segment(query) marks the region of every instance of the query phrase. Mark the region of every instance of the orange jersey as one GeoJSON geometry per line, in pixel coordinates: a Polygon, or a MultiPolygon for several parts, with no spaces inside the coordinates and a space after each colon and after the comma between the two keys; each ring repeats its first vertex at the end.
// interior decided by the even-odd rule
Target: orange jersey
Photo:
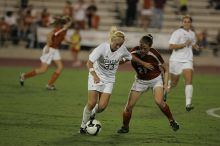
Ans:
{"type": "Polygon", "coordinates": [[[132,66],[136,72],[137,74],[137,78],[143,80],[151,80],[155,78],[161,74],[161,71],[159,67],[161,65],[165,62],[164,61],[162,57],[156,49],[152,48],[150,48],[149,52],[145,54],[141,53],[140,50],[139,45],[131,50],[132,54],[133,54],[137,57],[143,61],[148,62],[146,63],[151,63],[154,67],[153,71],[146,68],[140,64],[136,62],[132,61],[132,66]]]}
{"type": "Polygon", "coordinates": [[[65,37],[67,30],[60,30],[63,28],[55,28],[53,31],[53,32],[50,45],[48,46],[56,49],[58,49],[65,37]]]}

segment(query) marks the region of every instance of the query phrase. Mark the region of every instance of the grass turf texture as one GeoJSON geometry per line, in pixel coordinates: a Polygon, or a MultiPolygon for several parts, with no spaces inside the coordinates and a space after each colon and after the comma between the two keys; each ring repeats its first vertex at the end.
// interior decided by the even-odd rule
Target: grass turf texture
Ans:
{"type": "MultiPolygon", "coordinates": [[[[78,132],[81,121],[82,111],[87,100],[87,71],[83,70],[65,69],[56,83],[58,91],[46,91],[45,86],[53,70],[50,70],[45,74],[27,80],[24,87],[20,87],[18,81],[19,74],[23,71],[29,71],[31,68],[20,68],[0,67],[0,145],[5,146],[79,146],[93,145],[100,146],[107,145],[126,146],[148,145],[157,146],[219,146],[220,140],[220,119],[205,114],[207,109],[220,107],[220,92],[219,88],[220,80],[220,76],[202,75],[194,75],[194,93],[193,102],[195,106],[194,110],[190,112],[185,112],[185,103],[183,82],[182,77],[177,87],[169,96],[167,101],[174,116],[180,125],[180,130],[176,132],[172,131],[166,118],[154,103],[151,91],[143,94],[134,109],[130,127],[130,132],[127,134],[117,134],[116,131],[121,127],[122,117],[122,111],[126,102],[129,90],[134,78],[134,72],[117,72],[117,79],[110,102],[107,109],[102,113],[95,117],[102,122],[102,132],[97,136],[79,135],[78,132]]],[[[218,110],[216,113],[220,113],[218,110]]]]}

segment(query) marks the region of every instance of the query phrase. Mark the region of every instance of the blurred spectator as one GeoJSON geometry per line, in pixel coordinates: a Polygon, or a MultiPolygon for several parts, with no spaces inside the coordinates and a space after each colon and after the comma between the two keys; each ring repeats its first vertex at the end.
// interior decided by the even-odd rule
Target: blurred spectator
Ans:
{"type": "Polygon", "coordinates": [[[201,32],[197,33],[197,44],[199,47],[199,49],[197,50],[193,49],[193,54],[197,56],[199,56],[201,54],[202,50],[206,49],[208,43],[207,40],[207,31],[206,30],[202,30],[204,31],[199,31],[201,32]]]}
{"type": "Polygon", "coordinates": [[[33,23],[34,23],[34,19],[36,19],[31,15],[31,11],[29,10],[28,10],[25,15],[23,20],[24,22],[24,26],[23,30],[24,34],[24,38],[26,39],[30,28],[33,23]]]}
{"type": "Polygon", "coordinates": [[[32,23],[29,28],[27,32],[27,36],[26,40],[27,44],[26,43],[26,48],[36,48],[37,46],[37,23],[32,23]]]}
{"type": "Polygon", "coordinates": [[[75,67],[79,66],[81,65],[81,61],[78,60],[78,55],[80,51],[81,46],[80,42],[81,44],[81,40],[80,29],[76,24],[75,29],[71,36],[70,41],[70,45],[71,43],[70,48],[73,59],[73,61],[72,66],[75,67]]]}
{"type": "Polygon", "coordinates": [[[125,22],[126,26],[132,26],[134,25],[134,21],[136,20],[137,9],[137,5],[139,0],[126,0],[127,7],[126,12],[126,18],[125,22]]]}
{"type": "Polygon", "coordinates": [[[24,14],[30,13],[31,16],[35,18],[37,17],[37,11],[34,7],[33,5],[28,5],[27,9],[25,10],[24,14]],[[29,11],[29,12],[28,13],[28,11],[29,11]]]}
{"type": "Polygon", "coordinates": [[[140,11],[141,15],[141,26],[145,29],[147,29],[150,25],[152,13],[152,0],[142,0],[140,4],[141,4],[141,13],[140,11]]]}
{"type": "Polygon", "coordinates": [[[179,10],[179,11],[182,15],[186,15],[188,11],[188,0],[179,0],[180,5],[179,10]]]}
{"type": "Polygon", "coordinates": [[[162,28],[163,18],[164,10],[163,12],[166,2],[166,0],[154,0],[154,4],[153,13],[151,24],[152,27],[160,29],[162,28]]]}
{"type": "Polygon", "coordinates": [[[218,0],[209,0],[208,3],[209,3],[207,7],[208,8],[213,8],[217,10],[220,10],[220,1],[218,0]]]}
{"type": "Polygon", "coordinates": [[[218,52],[220,48],[220,29],[219,29],[216,37],[216,41],[217,45],[216,46],[213,50],[213,55],[217,57],[218,56],[218,52]]]}
{"type": "Polygon", "coordinates": [[[92,28],[92,22],[94,18],[92,18],[96,15],[97,9],[97,7],[94,0],[91,0],[89,5],[86,10],[86,14],[88,22],[88,28],[92,28]]]}
{"type": "Polygon", "coordinates": [[[97,30],[99,26],[100,18],[99,14],[98,16],[96,12],[94,12],[92,19],[92,28],[97,30]]]}
{"type": "Polygon", "coordinates": [[[76,26],[77,24],[80,28],[81,29],[85,29],[86,12],[86,7],[87,9],[86,3],[85,5],[84,0],[78,0],[78,2],[74,4],[74,19],[76,23],[76,26]]]}
{"type": "Polygon", "coordinates": [[[50,24],[50,14],[47,9],[48,8],[44,8],[42,12],[41,11],[40,25],[42,27],[48,27],[50,24]]]}
{"type": "Polygon", "coordinates": [[[0,20],[0,46],[4,46],[5,42],[6,41],[8,36],[9,26],[5,21],[4,17],[1,17],[0,20]]]}
{"type": "Polygon", "coordinates": [[[197,43],[201,49],[203,49],[207,47],[207,30],[204,30],[202,31],[197,34],[197,40],[198,42],[197,43]]]}
{"type": "Polygon", "coordinates": [[[25,16],[24,17],[23,23],[24,23],[23,31],[24,35],[24,38],[27,43],[26,46],[26,48],[35,48],[36,46],[36,29],[37,29],[36,25],[37,25],[36,21],[36,17],[32,16],[31,9],[28,9],[25,16]]]}
{"type": "Polygon", "coordinates": [[[29,0],[20,0],[20,7],[21,9],[25,9],[29,6],[28,5],[29,0]]]}
{"type": "Polygon", "coordinates": [[[19,41],[18,34],[18,29],[17,18],[12,11],[7,11],[6,14],[5,18],[5,22],[9,25],[9,38],[12,42],[12,43],[16,45],[16,43],[17,45],[19,41]]]}
{"type": "Polygon", "coordinates": [[[63,15],[66,16],[73,17],[73,9],[72,2],[68,0],[66,2],[66,4],[63,10],[63,15]]]}

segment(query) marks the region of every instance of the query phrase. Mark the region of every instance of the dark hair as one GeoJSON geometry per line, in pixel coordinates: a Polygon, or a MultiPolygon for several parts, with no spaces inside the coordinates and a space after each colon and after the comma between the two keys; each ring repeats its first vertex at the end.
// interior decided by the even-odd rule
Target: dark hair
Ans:
{"type": "Polygon", "coordinates": [[[141,38],[141,42],[142,40],[144,44],[149,44],[149,46],[152,46],[153,42],[153,36],[150,34],[144,36],[141,38]]]}

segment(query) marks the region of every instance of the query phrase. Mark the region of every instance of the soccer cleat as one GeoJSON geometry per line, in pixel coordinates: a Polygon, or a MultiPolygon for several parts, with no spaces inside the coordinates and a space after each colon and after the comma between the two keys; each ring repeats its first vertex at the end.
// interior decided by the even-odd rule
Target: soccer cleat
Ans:
{"type": "Polygon", "coordinates": [[[170,126],[172,127],[173,131],[177,131],[179,128],[179,127],[178,123],[174,120],[170,121],[170,126]]]}
{"type": "Polygon", "coordinates": [[[19,78],[19,82],[21,86],[24,86],[24,79],[25,81],[24,77],[24,73],[22,73],[19,78]]]}
{"type": "Polygon", "coordinates": [[[56,90],[56,87],[53,85],[48,85],[47,83],[46,88],[48,90],[56,90]]]}
{"type": "Polygon", "coordinates": [[[188,112],[194,109],[194,105],[193,107],[192,104],[188,104],[186,107],[186,111],[188,112]]]}
{"type": "Polygon", "coordinates": [[[95,114],[90,115],[90,118],[88,119],[93,120],[95,119],[95,114]]]}
{"type": "Polygon", "coordinates": [[[129,132],[129,128],[125,128],[123,125],[117,132],[118,133],[128,133],[129,132]]]}
{"type": "Polygon", "coordinates": [[[86,133],[86,129],[81,127],[80,128],[79,132],[81,135],[85,135],[86,133]]]}

